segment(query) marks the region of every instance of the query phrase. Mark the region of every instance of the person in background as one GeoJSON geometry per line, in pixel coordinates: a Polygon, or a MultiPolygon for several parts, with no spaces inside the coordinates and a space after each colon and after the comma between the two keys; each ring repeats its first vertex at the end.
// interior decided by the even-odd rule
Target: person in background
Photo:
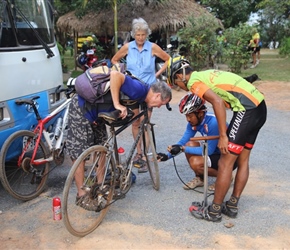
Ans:
{"type": "Polygon", "coordinates": [[[85,41],[84,40],[81,50],[85,55],[87,52],[87,50],[91,49],[92,45],[92,44],[94,40],[92,36],[88,36],[85,41]]]}
{"type": "MultiPolygon", "coordinates": [[[[180,113],[185,115],[188,122],[186,129],[181,139],[176,144],[168,146],[168,154],[158,153],[158,157],[159,161],[165,161],[173,157],[181,152],[184,152],[190,167],[195,172],[195,178],[194,178],[183,186],[184,190],[188,190],[204,186],[204,165],[203,148],[201,143],[190,141],[190,138],[194,137],[198,132],[203,136],[214,136],[218,135],[218,125],[217,120],[214,114],[208,112],[204,100],[193,94],[189,93],[180,99],[179,108],[180,113]]],[[[208,140],[208,157],[207,161],[208,165],[208,176],[216,177],[218,170],[218,161],[220,157],[220,152],[217,146],[219,140],[208,140]]],[[[209,191],[215,191],[215,182],[208,187],[209,191]]],[[[235,163],[234,170],[236,167],[235,163]]]]}
{"type": "Polygon", "coordinates": [[[259,33],[258,33],[256,28],[253,28],[252,33],[252,39],[250,41],[249,47],[251,48],[252,54],[252,59],[253,63],[250,68],[254,68],[259,64],[260,60],[260,37],[259,33]]]}
{"type": "Polygon", "coordinates": [[[219,131],[219,136],[218,147],[221,153],[218,165],[219,168],[216,181],[214,197],[212,204],[205,207],[199,207],[194,204],[188,209],[195,218],[216,222],[222,221],[222,213],[232,218],[236,217],[238,213],[238,203],[247,182],[249,175],[249,161],[251,152],[260,130],[266,121],[267,117],[267,109],[263,94],[252,84],[234,73],[216,70],[194,71],[187,60],[181,59],[169,64],[168,71],[168,81],[170,85],[176,84],[183,89],[199,96],[211,104],[217,119],[219,131]],[[237,171],[235,179],[233,191],[229,200],[224,202],[225,197],[230,187],[232,172],[235,162],[237,162],[237,171]],[[233,113],[229,126],[226,126],[226,108],[232,109],[233,113]]]}
{"type": "Polygon", "coordinates": [[[216,56],[216,62],[219,63],[223,63],[223,52],[225,45],[226,47],[227,40],[226,42],[226,38],[223,34],[223,31],[221,30],[219,30],[216,38],[217,44],[217,50],[215,58],[216,56]]]}
{"type": "MultiPolygon", "coordinates": [[[[170,56],[156,44],[148,41],[148,36],[152,33],[146,21],[141,18],[137,18],[132,21],[132,27],[131,36],[135,39],[130,42],[123,45],[117,53],[113,56],[111,60],[112,64],[118,63],[122,58],[126,57],[126,70],[142,81],[150,85],[156,82],[158,77],[162,72],[166,70],[170,56]],[[157,72],[155,70],[155,60],[157,56],[165,62],[162,68],[157,72]]],[[[141,142],[139,141],[136,154],[133,160],[135,167],[139,167],[138,172],[143,173],[148,171],[147,163],[146,162],[141,149],[141,142]]],[[[132,132],[134,139],[137,136],[140,123],[140,120],[138,120],[132,124],[132,132]]],[[[139,104],[132,108],[135,115],[139,114],[139,104]]],[[[149,112],[149,118],[152,114],[152,108],[149,112]]]]}

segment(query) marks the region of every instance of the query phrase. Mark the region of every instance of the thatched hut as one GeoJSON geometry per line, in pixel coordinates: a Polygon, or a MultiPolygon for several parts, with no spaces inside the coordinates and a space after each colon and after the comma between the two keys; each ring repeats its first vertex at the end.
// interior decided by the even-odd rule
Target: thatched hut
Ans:
{"type": "MultiPolygon", "coordinates": [[[[174,32],[188,24],[189,22],[188,18],[192,16],[196,17],[202,15],[207,15],[213,18],[214,21],[219,22],[219,20],[214,18],[207,10],[192,0],[169,0],[165,2],[153,5],[154,4],[144,5],[145,1],[132,0],[118,7],[118,13],[117,17],[118,21],[118,31],[130,31],[133,18],[142,17],[147,21],[152,31],[163,30],[174,32]]],[[[97,35],[114,35],[114,13],[112,8],[111,9],[97,13],[89,13],[79,20],[72,11],[60,17],[57,22],[57,27],[62,31],[68,32],[72,31],[81,32],[87,31],[95,33],[97,35]]]]}

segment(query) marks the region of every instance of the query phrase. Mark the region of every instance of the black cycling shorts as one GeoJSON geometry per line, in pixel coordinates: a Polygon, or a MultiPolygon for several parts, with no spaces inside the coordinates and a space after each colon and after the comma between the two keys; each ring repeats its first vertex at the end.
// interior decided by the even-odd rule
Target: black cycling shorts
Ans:
{"type": "Polygon", "coordinates": [[[251,150],[255,142],[260,129],[264,124],[266,120],[267,114],[267,110],[266,105],[264,100],[256,108],[244,111],[235,112],[232,118],[227,130],[227,134],[229,139],[228,150],[233,154],[239,155],[244,148],[251,150]]]}
{"type": "MultiPolygon", "coordinates": [[[[213,155],[209,155],[209,156],[211,163],[211,167],[214,169],[218,170],[218,162],[220,158],[220,154],[211,154],[213,155]]],[[[237,167],[237,163],[235,161],[233,168],[234,171],[237,167]]]]}

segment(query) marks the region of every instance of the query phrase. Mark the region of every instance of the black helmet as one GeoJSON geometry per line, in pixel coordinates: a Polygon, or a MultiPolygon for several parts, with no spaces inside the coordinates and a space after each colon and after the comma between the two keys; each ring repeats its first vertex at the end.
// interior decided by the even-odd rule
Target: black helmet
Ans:
{"type": "Polygon", "coordinates": [[[207,111],[207,107],[205,105],[205,100],[192,93],[188,93],[188,94],[181,98],[181,99],[179,103],[179,109],[180,113],[185,115],[190,113],[195,112],[207,111]]]}
{"type": "MultiPolygon", "coordinates": [[[[185,68],[190,66],[190,62],[183,58],[183,56],[177,56],[179,57],[170,58],[167,68],[167,80],[169,85],[172,86],[174,85],[174,79],[176,72],[177,72],[182,69],[185,69],[185,68]]],[[[183,72],[185,76],[185,70],[183,72]]]]}

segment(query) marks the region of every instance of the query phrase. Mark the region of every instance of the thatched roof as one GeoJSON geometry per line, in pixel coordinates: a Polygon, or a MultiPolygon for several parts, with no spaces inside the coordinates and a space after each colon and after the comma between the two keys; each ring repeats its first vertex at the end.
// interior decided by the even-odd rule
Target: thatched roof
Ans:
{"type": "MultiPolygon", "coordinates": [[[[164,29],[172,31],[176,31],[180,28],[186,26],[189,22],[188,18],[192,16],[197,17],[204,14],[211,17],[221,25],[218,20],[213,17],[207,10],[192,0],[169,0],[164,3],[158,5],[152,6],[139,5],[130,0],[129,3],[120,5],[118,9],[118,31],[130,31],[132,20],[135,18],[142,17],[147,21],[151,30],[154,31],[164,29]]],[[[71,31],[82,32],[86,31],[95,33],[97,35],[114,34],[114,17],[113,8],[99,13],[89,13],[81,19],[78,19],[73,11],[60,17],[57,22],[57,26],[60,30],[68,32],[71,31]]]]}

